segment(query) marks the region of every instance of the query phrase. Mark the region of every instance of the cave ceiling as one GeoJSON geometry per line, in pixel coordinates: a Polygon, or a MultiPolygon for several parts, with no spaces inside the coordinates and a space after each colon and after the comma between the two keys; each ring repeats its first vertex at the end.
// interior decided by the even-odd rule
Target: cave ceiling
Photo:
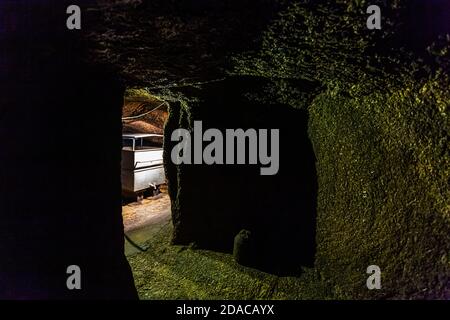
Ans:
{"type": "Polygon", "coordinates": [[[234,54],[251,50],[257,46],[264,30],[282,6],[280,0],[251,0],[231,1],[197,0],[174,1],[170,0],[128,1],[112,1],[99,2],[87,11],[89,30],[86,38],[89,42],[89,61],[98,62],[114,67],[128,86],[142,86],[160,88],[216,80],[225,76],[229,59],[234,54]]]}

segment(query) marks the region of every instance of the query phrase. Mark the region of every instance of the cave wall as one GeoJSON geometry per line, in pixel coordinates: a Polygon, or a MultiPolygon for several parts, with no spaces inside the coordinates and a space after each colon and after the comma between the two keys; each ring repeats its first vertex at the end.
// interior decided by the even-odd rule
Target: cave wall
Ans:
{"type": "Polygon", "coordinates": [[[449,293],[449,244],[450,224],[448,212],[448,129],[447,113],[450,99],[448,77],[440,73],[431,78],[418,80],[405,76],[403,85],[368,92],[366,83],[356,84],[350,93],[337,87],[325,90],[313,98],[306,111],[287,105],[248,101],[243,95],[255,86],[262,86],[253,79],[238,77],[196,90],[184,90],[183,94],[201,97],[200,102],[171,104],[169,119],[165,128],[165,158],[174,226],[173,243],[231,252],[234,236],[242,229],[250,230],[258,243],[254,252],[261,258],[252,262],[251,266],[270,272],[302,276],[299,272],[300,266],[315,267],[308,272],[307,293],[314,298],[386,298],[445,299],[449,293]],[[273,177],[259,176],[258,168],[233,166],[171,165],[170,153],[174,143],[168,138],[175,128],[192,128],[193,120],[202,120],[205,128],[281,128],[280,173],[273,177]],[[382,290],[366,290],[367,268],[370,264],[380,266],[382,273],[382,290]]]}
{"type": "Polygon", "coordinates": [[[318,191],[317,224],[317,251],[311,292],[319,292],[315,297],[350,298],[432,298],[448,299],[450,285],[448,200],[449,154],[448,131],[449,42],[448,3],[438,0],[424,3],[419,1],[398,1],[382,5],[384,26],[380,32],[372,33],[364,25],[366,1],[341,2],[337,5],[330,1],[319,4],[294,4],[270,26],[259,51],[236,58],[238,74],[272,79],[273,87],[270,97],[287,103],[294,108],[307,108],[309,116],[309,133],[317,160],[318,191]],[[367,290],[366,282],[368,276],[366,270],[369,265],[379,265],[382,273],[382,290],[367,290]],[[304,78],[320,84],[314,89],[308,92],[296,82],[304,78]]]}
{"type": "Polygon", "coordinates": [[[448,139],[449,125],[447,115],[450,99],[447,80],[437,77],[420,83],[409,81],[399,90],[363,94],[356,89],[352,97],[338,90],[321,93],[309,107],[309,131],[317,158],[318,182],[317,253],[316,266],[321,278],[338,298],[383,298],[446,299],[449,293],[450,247],[448,240],[450,229],[448,206],[449,193],[448,186],[449,166],[448,139]],[[370,265],[380,266],[382,274],[382,290],[366,290],[366,268],[370,265]]]}
{"type": "Polygon", "coordinates": [[[0,299],[132,299],[137,297],[131,272],[125,257],[121,205],[120,160],[121,154],[121,115],[124,87],[119,80],[104,67],[90,65],[83,60],[83,45],[79,33],[70,33],[65,27],[65,10],[68,4],[60,1],[22,2],[0,2],[0,13],[10,20],[1,19],[1,34],[2,47],[1,56],[0,135],[2,142],[0,159],[0,299]],[[69,276],[66,272],[69,265],[78,265],[81,269],[81,290],[67,290],[66,281],[69,276]]]}
{"type": "MultiPolygon", "coordinates": [[[[307,128],[314,147],[318,181],[315,269],[307,271],[305,285],[309,290],[307,296],[318,298],[448,298],[450,285],[448,199],[448,91],[448,41],[436,35],[449,32],[444,1],[423,4],[419,2],[407,3],[399,1],[385,10],[387,25],[383,32],[370,34],[359,21],[364,18],[364,1],[357,4],[294,4],[272,24],[264,35],[260,50],[234,57],[238,76],[264,79],[268,82],[253,87],[247,82],[236,81],[256,96],[259,109],[252,109],[248,103],[239,104],[239,120],[229,117],[236,98],[228,98],[240,89],[219,91],[213,103],[202,103],[203,109],[194,102],[172,108],[173,116],[167,134],[177,125],[188,128],[193,119],[226,119],[228,126],[248,124],[258,126],[257,117],[266,118],[268,126],[278,126],[290,136],[294,127],[301,132],[307,128]],[[367,268],[370,264],[380,266],[382,273],[382,290],[366,290],[367,268]],[[301,125],[301,112],[283,113],[283,106],[308,111],[308,123],[301,125]],[[269,104],[278,110],[269,114],[263,111],[269,104]],[[227,100],[227,107],[221,108],[221,98],[227,100]],[[409,38],[412,29],[418,37],[409,38]],[[216,113],[204,111],[208,107],[216,113]]],[[[203,242],[211,246],[217,240],[229,245],[233,235],[241,228],[264,230],[268,240],[277,233],[291,253],[278,256],[277,261],[301,265],[298,253],[306,242],[301,242],[299,225],[290,221],[306,214],[301,202],[303,191],[284,174],[274,181],[255,178],[250,172],[233,175],[232,168],[222,175],[219,169],[205,168],[209,176],[204,180],[201,172],[192,166],[169,170],[175,185],[172,194],[174,198],[175,243],[203,242]],[[230,198],[222,191],[218,195],[213,192],[233,182],[237,180],[237,196],[230,198]],[[206,200],[201,199],[202,183],[208,186],[206,200]],[[277,211],[280,199],[291,210],[277,211]],[[278,193],[265,192],[272,185],[277,186],[278,193]],[[297,233],[297,237],[290,238],[283,235],[297,233]],[[279,221],[281,228],[271,227],[279,221]],[[241,190],[245,190],[245,196],[240,199],[241,190]],[[269,227],[260,229],[259,222],[269,227]]],[[[286,158],[303,159],[302,147],[281,158],[281,167],[298,176],[292,179],[309,183],[314,180],[303,179],[299,169],[312,167],[285,163],[286,158]]],[[[272,241],[273,247],[259,254],[270,257],[272,248],[281,248],[280,242],[272,241]]],[[[292,138],[286,145],[299,145],[292,138]]]]}

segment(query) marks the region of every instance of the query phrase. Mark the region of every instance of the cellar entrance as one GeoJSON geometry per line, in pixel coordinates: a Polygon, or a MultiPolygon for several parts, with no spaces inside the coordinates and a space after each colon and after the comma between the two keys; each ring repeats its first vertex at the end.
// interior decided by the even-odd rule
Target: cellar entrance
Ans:
{"type": "Polygon", "coordinates": [[[142,92],[130,90],[126,92],[122,113],[122,128],[121,175],[122,197],[122,212],[125,236],[125,255],[146,251],[145,242],[149,240],[162,223],[170,223],[170,200],[167,190],[167,182],[164,170],[163,155],[163,129],[168,114],[167,103],[142,92]]]}

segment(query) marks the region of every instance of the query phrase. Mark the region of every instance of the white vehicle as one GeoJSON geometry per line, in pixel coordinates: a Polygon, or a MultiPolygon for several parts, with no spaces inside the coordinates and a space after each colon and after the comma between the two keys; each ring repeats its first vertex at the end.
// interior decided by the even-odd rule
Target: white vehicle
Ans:
{"type": "Polygon", "coordinates": [[[154,134],[127,134],[122,135],[123,142],[122,155],[121,175],[122,183],[122,193],[125,195],[138,195],[147,190],[158,190],[159,185],[166,183],[163,161],[162,135],[154,134]],[[160,140],[161,142],[154,141],[160,140]]]}

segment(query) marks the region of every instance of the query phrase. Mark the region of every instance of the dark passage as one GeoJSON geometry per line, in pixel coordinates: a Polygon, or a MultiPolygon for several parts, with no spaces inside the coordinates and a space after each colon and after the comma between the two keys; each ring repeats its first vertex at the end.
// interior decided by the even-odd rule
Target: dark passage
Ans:
{"type": "MultiPolygon", "coordinates": [[[[193,112],[191,119],[203,121],[204,131],[208,128],[217,128],[224,132],[228,128],[280,129],[280,168],[277,175],[269,176],[260,176],[259,165],[181,165],[177,176],[175,166],[168,164],[169,189],[174,202],[177,198],[182,207],[172,206],[175,227],[174,242],[183,244],[194,242],[201,247],[218,249],[230,252],[233,248],[234,237],[243,229],[250,231],[251,235],[246,259],[249,266],[279,274],[294,274],[299,272],[301,266],[312,266],[314,261],[315,243],[317,184],[314,153],[307,132],[307,113],[303,110],[297,110],[289,106],[251,101],[244,96],[248,90],[262,86],[259,80],[242,78],[232,78],[221,82],[209,85],[199,92],[194,89],[185,90],[183,94],[195,94],[201,97],[201,101],[192,108],[193,112]]],[[[180,123],[188,128],[190,124],[185,114],[176,107],[172,107],[172,114],[166,130],[166,137],[170,137],[173,123],[180,123]]],[[[171,149],[170,141],[166,141],[167,150],[171,149]]]]}
{"type": "Polygon", "coordinates": [[[77,33],[69,33],[65,27],[64,18],[65,7],[63,2],[32,4],[14,1],[0,4],[0,12],[9,18],[0,21],[9,21],[1,35],[0,77],[2,88],[0,99],[0,134],[2,141],[0,156],[0,299],[54,299],[119,298],[128,299],[137,297],[131,272],[123,253],[123,229],[121,211],[120,161],[121,143],[121,114],[123,87],[110,73],[99,67],[90,66],[83,62],[83,46],[77,33]],[[78,265],[81,269],[81,290],[68,290],[66,283],[68,276],[66,270],[69,265],[78,265]]]}

